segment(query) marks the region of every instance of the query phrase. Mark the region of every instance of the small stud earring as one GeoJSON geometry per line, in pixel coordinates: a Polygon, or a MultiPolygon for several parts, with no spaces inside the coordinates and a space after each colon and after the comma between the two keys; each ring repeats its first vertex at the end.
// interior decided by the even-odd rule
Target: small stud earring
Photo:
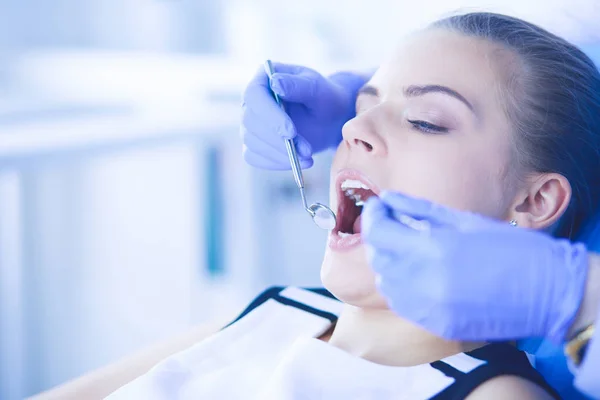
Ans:
{"type": "Polygon", "coordinates": [[[517,221],[514,219],[513,219],[509,221],[509,225],[515,227],[517,226],[517,221]]]}

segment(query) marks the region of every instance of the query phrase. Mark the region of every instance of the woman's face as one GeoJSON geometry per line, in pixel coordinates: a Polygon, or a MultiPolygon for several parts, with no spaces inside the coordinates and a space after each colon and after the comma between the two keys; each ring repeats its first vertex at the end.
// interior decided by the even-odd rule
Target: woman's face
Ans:
{"type": "Polygon", "coordinates": [[[338,217],[338,225],[330,236],[322,268],[321,275],[324,286],[343,301],[361,307],[386,308],[384,299],[376,291],[374,276],[366,260],[365,248],[360,243],[360,220],[355,202],[384,190],[398,191],[458,209],[467,210],[500,219],[506,219],[516,194],[517,184],[511,169],[512,146],[511,130],[499,95],[501,80],[494,66],[499,58],[497,47],[483,41],[440,30],[431,30],[419,34],[407,40],[379,70],[361,91],[356,102],[357,116],[344,125],[342,142],[338,148],[331,170],[330,202],[338,217]],[[347,196],[361,196],[352,200],[347,196]]]}

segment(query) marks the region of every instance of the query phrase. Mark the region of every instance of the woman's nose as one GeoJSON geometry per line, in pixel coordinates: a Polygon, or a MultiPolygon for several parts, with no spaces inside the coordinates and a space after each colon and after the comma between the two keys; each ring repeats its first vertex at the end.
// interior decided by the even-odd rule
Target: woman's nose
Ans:
{"type": "Polygon", "coordinates": [[[342,129],[342,134],[344,143],[349,149],[373,156],[381,157],[387,155],[387,144],[380,132],[376,122],[371,116],[365,115],[359,115],[346,123],[342,129]]]}

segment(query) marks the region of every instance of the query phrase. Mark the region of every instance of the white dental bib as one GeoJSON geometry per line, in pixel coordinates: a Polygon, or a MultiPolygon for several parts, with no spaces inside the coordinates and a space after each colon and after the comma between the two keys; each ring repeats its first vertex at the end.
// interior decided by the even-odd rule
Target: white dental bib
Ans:
{"type": "Polygon", "coordinates": [[[231,325],[207,339],[186,350],[164,360],[147,373],[112,394],[109,400],[242,399],[280,400],[295,399],[429,399],[453,398],[458,392],[452,387],[459,382],[463,388],[469,386],[475,387],[483,381],[500,374],[480,373],[490,362],[462,353],[434,363],[408,367],[392,367],[380,365],[353,356],[316,338],[329,328],[341,309],[341,303],[320,294],[296,288],[268,290],[251,305],[253,309],[231,325]],[[478,370],[479,382],[472,382],[471,373],[478,370]]]}

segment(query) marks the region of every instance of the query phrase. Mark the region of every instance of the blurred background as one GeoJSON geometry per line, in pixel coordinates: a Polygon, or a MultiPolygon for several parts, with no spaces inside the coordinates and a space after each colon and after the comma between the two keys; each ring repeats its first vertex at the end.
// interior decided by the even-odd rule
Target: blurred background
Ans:
{"type": "MultiPolygon", "coordinates": [[[[19,399],[52,387],[214,318],[231,316],[268,285],[317,286],[326,234],[316,229],[302,210],[291,173],[255,171],[244,165],[238,133],[241,91],[264,58],[310,66],[324,72],[375,67],[401,36],[455,10],[491,10],[524,17],[593,50],[600,40],[600,4],[595,0],[507,0],[503,1],[411,0],[307,0],[299,1],[251,0],[5,0],[0,3],[0,400],[19,399]]],[[[309,199],[327,200],[329,154],[324,154],[306,175],[309,199]]]]}

